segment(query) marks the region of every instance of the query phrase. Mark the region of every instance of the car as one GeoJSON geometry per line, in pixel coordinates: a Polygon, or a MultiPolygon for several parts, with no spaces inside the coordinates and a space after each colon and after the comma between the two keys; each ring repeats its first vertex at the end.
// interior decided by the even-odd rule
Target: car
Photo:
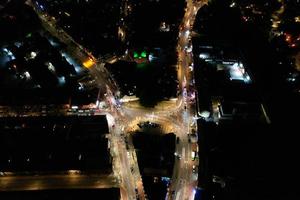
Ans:
{"type": "Polygon", "coordinates": [[[196,157],[196,152],[194,151],[191,152],[191,157],[192,161],[194,161],[196,157]]]}
{"type": "Polygon", "coordinates": [[[180,160],[181,159],[181,155],[179,155],[176,151],[174,154],[177,159],[180,160]]]}
{"type": "Polygon", "coordinates": [[[194,164],[192,167],[192,171],[193,173],[197,173],[197,168],[194,164]]]}

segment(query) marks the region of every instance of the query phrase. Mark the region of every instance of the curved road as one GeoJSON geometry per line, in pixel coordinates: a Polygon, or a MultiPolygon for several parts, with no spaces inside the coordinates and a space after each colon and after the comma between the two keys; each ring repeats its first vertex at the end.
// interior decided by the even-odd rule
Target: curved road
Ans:
{"type": "MultiPolygon", "coordinates": [[[[145,196],[142,182],[133,145],[126,133],[127,127],[141,121],[156,121],[161,123],[167,129],[173,129],[176,134],[180,139],[180,143],[176,147],[177,153],[181,155],[181,159],[176,160],[174,167],[174,172],[172,178],[172,183],[170,187],[170,191],[175,191],[168,194],[168,199],[185,200],[192,200],[194,195],[193,189],[197,186],[197,177],[193,174],[192,169],[193,165],[197,166],[199,161],[191,159],[192,146],[196,145],[188,142],[188,135],[191,125],[195,121],[194,116],[196,116],[195,105],[188,100],[191,92],[189,85],[193,83],[193,73],[190,69],[190,65],[193,60],[191,52],[187,52],[185,47],[188,47],[191,32],[195,17],[198,11],[203,5],[207,3],[207,0],[201,1],[187,0],[187,6],[179,34],[178,47],[179,62],[178,65],[178,79],[180,84],[181,94],[178,96],[176,106],[171,110],[161,110],[157,109],[151,110],[140,107],[131,108],[125,106],[119,107],[114,104],[115,100],[115,96],[118,92],[117,86],[106,69],[89,52],[83,51],[83,48],[78,44],[67,34],[56,26],[54,21],[49,16],[44,13],[37,12],[42,21],[45,28],[52,34],[68,45],[68,53],[75,58],[83,63],[88,59],[92,59],[92,64],[88,68],[90,74],[94,76],[99,87],[106,91],[106,101],[110,103],[110,110],[107,114],[110,129],[111,153],[113,157],[113,163],[114,177],[118,179],[117,183],[121,189],[121,196],[123,200],[140,199],[145,199],[145,196]]],[[[101,187],[110,186],[115,184],[114,178],[105,180],[100,177],[95,177],[101,187]]],[[[71,177],[66,177],[66,182],[72,181],[71,177]]],[[[78,177],[74,180],[81,180],[78,177]]],[[[31,1],[26,1],[31,5],[31,1]]]]}

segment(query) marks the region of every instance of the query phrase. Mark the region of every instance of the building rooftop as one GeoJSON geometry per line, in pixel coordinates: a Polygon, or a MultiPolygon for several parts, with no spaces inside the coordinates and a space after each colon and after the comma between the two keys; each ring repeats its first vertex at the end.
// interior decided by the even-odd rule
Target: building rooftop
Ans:
{"type": "Polygon", "coordinates": [[[2,192],[0,193],[0,197],[1,199],[10,200],[51,200],[55,199],[74,200],[84,199],[89,200],[98,199],[102,197],[105,197],[106,199],[115,200],[119,200],[120,198],[120,189],[118,188],[112,188],[108,189],[71,189],[67,190],[63,189],[59,190],[49,190],[33,191],[29,191],[7,192],[2,192]]]}
{"type": "Polygon", "coordinates": [[[75,116],[53,117],[12,117],[0,118],[0,161],[0,171],[5,172],[14,172],[21,173],[25,172],[40,173],[50,173],[56,171],[79,170],[86,171],[103,170],[108,172],[111,171],[111,160],[108,148],[108,141],[105,136],[108,132],[108,127],[106,117],[101,115],[97,116],[75,116]]]}

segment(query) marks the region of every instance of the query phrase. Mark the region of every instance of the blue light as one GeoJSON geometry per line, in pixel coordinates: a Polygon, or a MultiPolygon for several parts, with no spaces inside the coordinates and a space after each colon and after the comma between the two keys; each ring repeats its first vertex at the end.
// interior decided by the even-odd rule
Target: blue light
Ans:
{"type": "Polygon", "coordinates": [[[63,75],[62,77],[58,77],[59,85],[61,85],[61,86],[65,84],[66,82],[65,78],[63,75]]]}

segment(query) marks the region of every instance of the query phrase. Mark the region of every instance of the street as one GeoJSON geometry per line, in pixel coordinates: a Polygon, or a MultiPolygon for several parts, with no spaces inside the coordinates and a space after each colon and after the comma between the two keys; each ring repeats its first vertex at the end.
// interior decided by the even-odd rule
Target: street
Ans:
{"type": "MultiPolygon", "coordinates": [[[[180,142],[176,146],[176,152],[182,159],[176,159],[170,189],[171,192],[167,194],[167,199],[190,200],[194,199],[194,190],[197,185],[197,177],[193,172],[193,166],[198,166],[199,162],[197,158],[192,159],[192,145],[188,138],[190,131],[191,124],[195,122],[197,116],[195,103],[189,101],[189,94],[193,93],[190,87],[193,83],[193,72],[190,68],[193,62],[192,51],[187,52],[186,47],[189,46],[193,24],[198,10],[208,1],[201,1],[187,0],[187,8],[180,29],[177,49],[178,53],[178,76],[180,93],[175,102],[166,103],[165,106],[157,107],[153,109],[147,109],[138,105],[130,106],[130,102],[120,106],[116,104],[116,94],[119,92],[116,84],[104,66],[105,61],[100,62],[89,53],[85,51],[83,47],[75,42],[66,32],[56,26],[55,20],[46,13],[42,13],[35,8],[31,1],[26,2],[33,7],[40,18],[45,29],[58,38],[63,43],[67,44],[67,53],[82,64],[95,79],[98,86],[101,90],[106,91],[106,101],[110,103],[108,111],[103,113],[107,116],[110,131],[111,153],[113,160],[113,164],[114,178],[109,179],[95,176],[90,176],[87,178],[75,175],[60,177],[50,177],[43,179],[43,177],[33,177],[32,181],[27,181],[27,189],[58,188],[64,186],[87,188],[114,187],[118,184],[121,189],[121,198],[125,200],[138,199],[142,200],[146,199],[141,176],[138,166],[136,154],[131,140],[128,135],[128,131],[133,131],[139,122],[148,121],[160,124],[166,132],[173,132],[180,138],[180,142]]],[[[0,187],[7,189],[21,187],[22,181],[18,182],[12,181],[15,177],[0,177],[0,187]]],[[[128,2],[125,0],[124,6],[128,2]]]]}

